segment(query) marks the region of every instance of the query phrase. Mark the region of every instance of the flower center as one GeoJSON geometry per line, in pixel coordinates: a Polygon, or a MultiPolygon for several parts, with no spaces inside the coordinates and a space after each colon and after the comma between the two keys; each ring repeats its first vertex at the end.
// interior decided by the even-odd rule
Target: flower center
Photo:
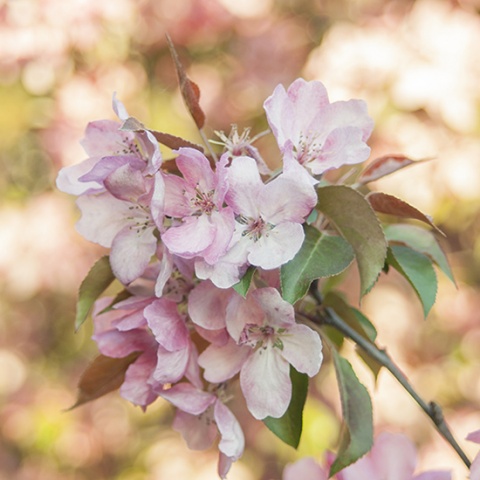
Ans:
{"type": "Polygon", "coordinates": [[[209,215],[216,209],[215,204],[213,200],[214,190],[206,192],[201,191],[198,184],[195,189],[195,196],[191,198],[190,202],[192,207],[195,211],[194,215],[198,215],[205,214],[209,215]]]}
{"type": "Polygon", "coordinates": [[[322,152],[322,148],[323,144],[318,141],[319,134],[315,132],[308,132],[305,134],[301,132],[297,145],[295,145],[294,150],[298,162],[304,165],[309,162],[312,161],[321,156],[322,152]]]}

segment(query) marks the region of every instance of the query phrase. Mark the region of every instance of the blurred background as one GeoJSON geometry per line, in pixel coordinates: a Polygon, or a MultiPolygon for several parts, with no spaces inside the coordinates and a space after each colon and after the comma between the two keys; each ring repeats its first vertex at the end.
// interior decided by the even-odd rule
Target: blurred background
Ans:
{"type": "MultiPolygon", "coordinates": [[[[432,157],[432,161],[404,170],[376,183],[373,188],[397,195],[429,214],[448,236],[444,243],[457,279],[457,288],[440,272],[437,302],[427,320],[423,320],[421,305],[405,282],[393,273],[383,277],[361,306],[379,329],[378,343],[387,348],[421,394],[440,403],[462,446],[473,456],[478,448],[463,440],[467,433],[480,428],[480,6],[479,0],[175,0],[0,0],[0,478],[21,480],[148,479],[215,479],[217,452],[189,452],[179,435],[169,428],[174,411],[159,400],[144,413],[120,398],[117,392],[70,412],[63,411],[74,403],[79,375],[96,355],[90,323],[74,335],[73,321],[77,287],[102,250],[82,239],[73,228],[78,215],[72,198],[55,190],[57,170],[85,158],[79,142],[88,121],[114,117],[110,103],[114,90],[130,112],[148,127],[201,141],[180,97],[165,38],[168,31],[191,78],[200,86],[210,137],[214,129],[229,131],[231,123],[251,127],[254,134],[267,128],[261,104],[279,82],[286,86],[298,76],[323,81],[333,100],[363,98],[376,125],[371,141],[372,157],[399,152],[416,159],[432,157]]],[[[306,454],[321,459],[326,448],[336,450],[339,431],[337,387],[330,364],[324,364],[306,406],[304,434],[298,453],[282,444],[260,424],[245,425],[248,447],[243,458],[233,466],[229,480],[280,479],[284,464],[306,454]]],[[[419,448],[419,470],[438,468],[452,469],[455,479],[466,479],[467,472],[421,411],[386,372],[381,372],[377,384],[348,348],[344,349],[373,395],[376,428],[408,434],[419,448]]],[[[263,138],[258,145],[272,165],[280,158],[271,138],[263,138]]],[[[351,293],[357,302],[358,290],[351,293]]]]}

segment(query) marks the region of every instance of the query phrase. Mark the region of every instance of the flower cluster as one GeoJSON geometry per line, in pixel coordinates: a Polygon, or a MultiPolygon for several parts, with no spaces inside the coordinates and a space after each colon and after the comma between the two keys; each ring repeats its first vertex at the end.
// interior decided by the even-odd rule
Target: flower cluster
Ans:
{"type": "Polygon", "coordinates": [[[370,151],[366,143],[373,127],[364,103],[358,100],[330,103],[323,84],[297,79],[286,92],[280,85],[264,103],[268,121],[282,153],[283,167],[279,173],[271,173],[246,135],[239,136],[234,128],[218,161],[195,146],[182,146],[175,151],[175,174],[167,171],[155,134],[130,116],[114,96],[113,107],[120,121],[96,121],[89,124],[82,144],[89,158],[80,164],[62,169],[57,180],[59,190],[78,196],[77,204],[82,214],[76,228],[87,239],[110,249],[109,258],[112,272],[125,289],[122,299],[100,298],[93,311],[94,338],[102,355],[118,359],[137,354],[125,373],[120,395],[144,409],[160,396],[177,408],[174,425],[192,449],[209,448],[219,434],[219,475],[224,478],[233,462],[243,454],[244,438],[240,424],[229,407],[231,381],[238,378],[249,412],[257,419],[278,418],[285,414],[292,396],[291,368],[312,378],[319,371],[322,361],[322,345],[318,333],[296,320],[294,307],[279,294],[279,268],[294,258],[305,240],[304,223],[317,203],[316,183],[326,170],[366,160],[370,151]],[[255,270],[255,277],[242,296],[234,286],[255,270]]]}

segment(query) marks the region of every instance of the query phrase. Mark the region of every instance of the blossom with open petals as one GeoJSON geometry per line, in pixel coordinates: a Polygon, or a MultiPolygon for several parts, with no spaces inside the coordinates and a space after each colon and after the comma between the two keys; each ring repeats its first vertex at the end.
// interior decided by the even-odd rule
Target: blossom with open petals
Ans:
{"type": "Polygon", "coordinates": [[[282,85],[278,85],[271,96],[265,101],[264,106],[269,124],[283,153],[289,140],[293,145],[295,159],[314,175],[319,175],[330,169],[339,167],[346,164],[355,164],[365,161],[370,153],[370,149],[365,143],[373,130],[373,121],[368,115],[366,105],[362,100],[341,101],[330,103],[327,92],[323,84],[317,81],[308,82],[302,79],[296,79],[286,91],[282,85]]]}
{"type": "Polygon", "coordinates": [[[277,290],[273,288],[262,288],[250,292],[245,299],[237,294],[232,296],[226,311],[226,327],[232,338],[227,344],[219,346],[211,344],[199,357],[199,365],[205,369],[204,376],[210,382],[218,383],[233,377],[236,373],[240,372],[240,385],[250,411],[255,418],[262,419],[268,416],[280,418],[285,412],[291,400],[292,386],[289,374],[291,365],[299,372],[312,376],[318,373],[322,360],[322,345],[319,335],[308,327],[295,322],[295,313],[292,305],[282,299],[277,290]]]}
{"type": "Polygon", "coordinates": [[[205,392],[187,383],[179,383],[171,388],[160,392],[161,396],[177,407],[177,412],[173,424],[173,428],[181,433],[190,449],[201,450],[209,448],[214,442],[218,432],[220,436],[218,447],[220,452],[218,470],[219,476],[224,480],[233,462],[239,459],[243,453],[245,442],[243,432],[239,423],[231,411],[222,401],[222,387],[217,388],[217,392],[205,392]]]}

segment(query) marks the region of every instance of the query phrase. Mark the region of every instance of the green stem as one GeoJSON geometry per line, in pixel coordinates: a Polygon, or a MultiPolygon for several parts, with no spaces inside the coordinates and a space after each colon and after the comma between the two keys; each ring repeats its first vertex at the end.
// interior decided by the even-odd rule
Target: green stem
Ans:
{"type": "MultiPolygon", "coordinates": [[[[379,348],[372,342],[363,337],[351,327],[331,308],[322,308],[322,323],[329,325],[338,330],[353,341],[369,355],[387,369],[396,379],[430,418],[434,424],[437,430],[456,452],[467,467],[470,468],[471,463],[467,456],[453,436],[444,418],[441,407],[433,401],[426,403],[414,389],[406,377],[392,360],[385,350],[379,348]]],[[[310,291],[313,296],[319,305],[322,305],[322,298],[317,286],[314,282],[310,291]]]]}

